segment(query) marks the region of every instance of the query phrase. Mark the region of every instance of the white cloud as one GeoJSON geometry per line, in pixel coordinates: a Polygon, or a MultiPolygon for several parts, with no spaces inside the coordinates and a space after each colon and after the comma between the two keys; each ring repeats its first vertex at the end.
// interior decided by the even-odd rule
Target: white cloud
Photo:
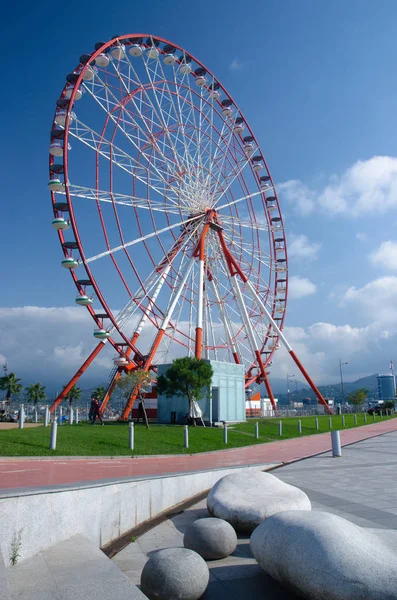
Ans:
{"type": "Polygon", "coordinates": [[[306,216],[312,212],[315,206],[315,193],[299,180],[290,180],[280,184],[277,187],[278,192],[281,199],[285,199],[293,208],[295,212],[303,216],[306,216]]]}
{"type": "Polygon", "coordinates": [[[351,287],[346,291],[343,300],[343,304],[353,308],[355,312],[370,320],[370,322],[375,322],[381,324],[397,324],[397,277],[391,276],[384,276],[370,282],[361,288],[351,287]]]}
{"type": "Polygon", "coordinates": [[[380,247],[371,253],[369,257],[370,261],[373,265],[381,267],[388,270],[397,270],[397,243],[389,240],[381,243],[380,247]]]}
{"type": "Polygon", "coordinates": [[[241,70],[245,65],[246,64],[239,59],[238,58],[234,58],[232,62],[229,65],[229,69],[233,71],[241,70]]]}
{"type": "Polygon", "coordinates": [[[375,209],[377,214],[383,214],[390,210],[397,208],[397,157],[376,156],[366,160],[359,160],[340,175],[336,174],[331,175],[328,183],[323,189],[315,190],[311,189],[299,180],[291,180],[281,184],[277,187],[287,200],[301,215],[311,214],[316,205],[320,207],[326,212],[333,215],[342,214],[354,217],[373,213],[375,209]]]}
{"type": "Polygon", "coordinates": [[[306,278],[302,278],[298,276],[291,276],[288,281],[288,294],[290,299],[296,299],[311,295],[316,292],[316,285],[306,278]]]}
{"type": "MultiPolygon", "coordinates": [[[[66,384],[94,348],[97,342],[93,336],[94,322],[86,310],[76,307],[47,308],[25,306],[27,307],[0,308],[0,345],[7,362],[9,371],[14,372],[27,383],[34,381],[42,381],[59,385],[66,384]]],[[[106,382],[112,365],[113,350],[107,344],[88,369],[91,380],[97,378],[100,383],[106,382]]]]}
{"type": "Polygon", "coordinates": [[[307,236],[303,234],[297,235],[291,234],[288,238],[289,241],[288,246],[288,257],[309,261],[313,260],[317,258],[317,254],[320,248],[321,244],[314,242],[310,242],[307,236]]]}
{"type": "MultiPolygon", "coordinates": [[[[338,383],[340,379],[338,363],[339,357],[349,364],[344,369],[344,376],[346,381],[352,381],[370,374],[387,370],[390,358],[393,354],[397,327],[392,332],[383,329],[376,323],[372,323],[363,327],[354,327],[348,324],[338,325],[319,321],[306,329],[295,327],[286,327],[284,333],[302,363],[316,384],[333,383],[338,383]]],[[[294,365],[289,354],[282,346],[276,356],[271,374],[275,377],[285,377],[286,373],[294,374],[300,382],[305,379],[294,365]]]]}

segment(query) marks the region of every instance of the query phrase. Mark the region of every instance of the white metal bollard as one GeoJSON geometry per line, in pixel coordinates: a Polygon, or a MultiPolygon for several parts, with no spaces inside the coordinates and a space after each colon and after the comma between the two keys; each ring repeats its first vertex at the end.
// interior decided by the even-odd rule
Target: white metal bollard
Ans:
{"type": "Polygon", "coordinates": [[[20,405],[19,420],[19,427],[20,429],[24,428],[25,417],[25,413],[24,406],[23,404],[20,405]]]}
{"type": "Polygon", "coordinates": [[[374,410],[373,412],[373,420],[374,422],[376,418],[376,414],[374,410]]]}
{"type": "Polygon", "coordinates": [[[390,416],[389,415],[389,412],[387,408],[386,410],[386,417],[390,416]]]}
{"type": "Polygon", "coordinates": [[[332,429],[332,417],[329,417],[329,428],[332,429]]]}
{"type": "Polygon", "coordinates": [[[335,430],[331,432],[332,448],[333,457],[338,457],[342,456],[342,453],[340,439],[340,432],[336,430],[335,430]]]}
{"type": "Polygon", "coordinates": [[[224,443],[227,444],[228,442],[228,435],[227,424],[225,424],[224,427],[224,435],[223,433],[224,443]]]}
{"type": "Polygon", "coordinates": [[[59,425],[62,425],[63,410],[62,407],[59,407],[59,425]]]}
{"type": "Polygon", "coordinates": [[[367,423],[367,413],[364,413],[364,423],[367,423]]]}
{"type": "Polygon", "coordinates": [[[76,408],[75,417],[75,423],[78,424],[79,422],[79,410],[80,409],[76,408]]]}
{"type": "Polygon", "coordinates": [[[49,407],[47,406],[45,407],[44,420],[44,426],[47,427],[49,423],[49,415],[50,415],[49,411],[49,407]]]}
{"type": "Polygon", "coordinates": [[[382,411],[380,411],[380,418],[382,418],[382,411]]]}
{"type": "Polygon", "coordinates": [[[357,414],[354,414],[354,424],[357,425],[357,414]]]}
{"type": "Polygon", "coordinates": [[[319,430],[319,421],[317,417],[315,420],[315,426],[316,430],[319,430]]]}
{"type": "Polygon", "coordinates": [[[37,425],[38,420],[38,416],[37,409],[38,408],[34,407],[34,423],[36,423],[37,425]]]}
{"type": "Polygon", "coordinates": [[[259,439],[259,425],[257,421],[255,424],[255,438],[258,439],[259,439]]]}
{"type": "Polygon", "coordinates": [[[129,424],[129,447],[131,451],[134,450],[134,422],[131,421],[129,424]]]}
{"type": "Polygon", "coordinates": [[[74,421],[74,411],[72,407],[70,407],[69,412],[69,424],[72,425],[74,421]]]}
{"type": "Polygon", "coordinates": [[[342,415],[342,427],[345,427],[345,417],[346,416],[342,415]]]}
{"type": "Polygon", "coordinates": [[[298,433],[301,434],[302,432],[302,427],[301,420],[298,420],[298,433]]]}
{"type": "Polygon", "coordinates": [[[188,448],[189,446],[189,436],[188,427],[189,426],[185,425],[184,430],[184,448],[188,448]]]}
{"type": "Polygon", "coordinates": [[[283,424],[281,420],[280,420],[278,424],[278,434],[281,438],[283,429],[283,424]]]}
{"type": "Polygon", "coordinates": [[[56,450],[57,438],[57,422],[55,418],[54,419],[51,425],[50,440],[50,449],[52,450],[56,450]]]}

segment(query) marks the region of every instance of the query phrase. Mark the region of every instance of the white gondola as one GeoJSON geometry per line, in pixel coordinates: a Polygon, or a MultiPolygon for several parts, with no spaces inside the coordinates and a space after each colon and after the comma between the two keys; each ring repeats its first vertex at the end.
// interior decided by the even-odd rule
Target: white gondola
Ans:
{"type": "Polygon", "coordinates": [[[276,252],[283,252],[285,251],[285,247],[283,246],[278,246],[275,248],[276,252]]]}
{"type": "Polygon", "coordinates": [[[125,57],[125,48],[124,44],[117,44],[119,45],[113,47],[110,52],[111,55],[114,59],[119,60],[125,57]]]}
{"type": "Polygon", "coordinates": [[[95,62],[96,65],[102,68],[106,68],[109,64],[109,60],[108,56],[104,53],[101,53],[96,57],[95,62]]]}
{"type": "Polygon", "coordinates": [[[276,312],[275,310],[276,313],[280,314],[284,313],[285,309],[286,308],[279,306],[281,307],[276,308],[276,312]]]}
{"type": "Polygon", "coordinates": [[[274,350],[278,348],[279,348],[279,344],[275,343],[273,343],[269,345],[269,350],[274,350]]]}
{"type": "Polygon", "coordinates": [[[118,356],[113,359],[113,362],[115,366],[120,367],[127,366],[129,363],[128,359],[122,356],[118,356]]]}
{"type": "Polygon", "coordinates": [[[54,156],[58,157],[63,155],[63,144],[58,140],[54,140],[50,145],[49,149],[49,153],[53,156],[54,156]]]}
{"type": "Polygon", "coordinates": [[[251,142],[246,142],[244,146],[244,151],[247,157],[251,156],[254,151],[254,144],[251,142]]]}
{"type": "Polygon", "coordinates": [[[75,301],[76,304],[82,306],[88,306],[93,304],[93,298],[90,297],[84,294],[76,296],[75,301]]]}
{"type": "Polygon", "coordinates": [[[277,292],[284,293],[285,293],[287,289],[285,285],[281,285],[277,287],[277,292]]]}
{"type": "Polygon", "coordinates": [[[53,179],[51,179],[48,184],[48,189],[53,192],[56,192],[63,191],[65,186],[64,185],[59,179],[55,178],[53,179]]]}
{"type": "Polygon", "coordinates": [[[164,64],[172,66],[175,62],[176,60],[176,56],[175,58],[174,54],[166,54],[164,57],[164,64]]]}
{"type": "Polygon", "coordinates": [[[267,182],[261,182],[260,187],[261,190],[264,191],[271,189],[272,186],[267,182]]]}
{"type": "MultiPolygon", "coordinates": [[[[64,126],[66,121],[67,113],[67,111],[62,109],[60,110],[58,110],[55,116],[55,122],[57,125],[64,126]]],[[[72,121],[72,117],[70,115],[70,121],[72,121]]]]}
{"type": "Polygon", "coordinates": [[[62,217],[57,217],[52,220],[52,227],[57,230],[65,230],[69,228],[70,226],[69,222],[67,221],[62,217]]]}
{"type": "Polygon", "coordinates": [[[66,257],[68,258],[64,258],[61,263],[61,266],[67,269],[73,269],[77,267],[78,267],[78,261],[72,257],[66,257]]]}
{"type": "Polygon", "coordinates": [[[133,56],[134,57],[138,57],[142,55],[143,51],[143,47],[139,44],[132,44],[129,50],[129,54],[133,56]]]}
{"type": "MultiPolygon", "coordinates": [[[[74,85],[70,84],[68,84],[65,89],[65,97],[68,99],[70,99],[74,88],[74,85]]],[[[77,101],[81,99],[83,94],[83,92],[80,87],[79,89],[78,87],[75,97],[75,101],[77,101]]]]}
{"type": "Polygon", "coordinates": [[[275,208],[277,208],[275,203],[267,203],[267,207],[268,211],[273,211],[277,209],[275,208]]]}
{"type": "Polygon", "coordinates": [[[209,97],[214,100],[219,100],[220,98],[220,92],[218,90],[214,90],[212,88],[209,92],[209,97]]]}
{"type": "Polygon", "coordinates": [[[92,68],[89,66],[88,65],[83,75],[83,80],[86,81],[92,81],[94,78],[96,74],[96,69],[92,68]]]}
{"type": "Polygon", "coordinates": [[[179,70],[183,74],[187,74],[191,72],[192,70],[192,68],[189,63],[182,63],[179,70]]]}
{"type": "Polygon", "coordinates": [[[198,75],[195,80],[196,85],[200,87],[204,86],[206,83],[206,79],[204,75],[198,75]]]}
{"type": "Polygon", "coordinates": [[[104,340],[110,337],[110,333],[104,329],[101,328],[99,329],[94,330],[93,335],[96,339],[104,340]]]}
{"type": "Polygon", "coordinates": [[[287,268],[285,266],[281,266],[280,265],[276,266],[276,269],[275,269],[277,273],[282,273],[287,271],[287,268]]]}
{"type": "Polygon", "coordinates": [[[255,162],[253,165],[253,170],[256,172],[258,172],[263,169],[263,164],[259,162],[255,162]]]}
{"type": "Polygon", "coordinates": [[[233,128],[233,132],[237,134],[242,134],[244,130],[244,125],[241,123],[236,123],[233,128]]]}
{"type": "Polygon", "coordinates": [[[148,58],[153,59],[158,59],[159,57],[159,53],[158,49],[154,46],[150,47],[149,46],[147,53],[148,58]]]}
{"type": "Polygon", "coordinates": [[[223,114],[225,118],[229,118],[232,114],[232,108],[230,106],[226,106],[222,108],[222,114],[223,114]]]}

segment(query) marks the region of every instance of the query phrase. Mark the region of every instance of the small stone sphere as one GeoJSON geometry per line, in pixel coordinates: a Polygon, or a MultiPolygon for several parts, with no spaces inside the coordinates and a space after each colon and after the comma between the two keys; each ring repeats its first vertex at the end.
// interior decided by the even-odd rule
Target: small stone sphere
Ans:
{"type": "Polygon", "coordinates": [[[202,557],[192,550],[184,548],[166,548],[153,553],[145,565],[141,575],[141,591],[151,600],[198,600],[206,590],[209,580],[209,569],[202,557]]]}
{"type": "Polygon", "coordinates": [[[225,520],[217,518],[204,518],[196,521],[188,528],[184,535],[184,546],[196,552],[206,560],[214,560],[226,557],[233,553],[237,545],[237,536],[235,531],[231,525],[225,520]]]}

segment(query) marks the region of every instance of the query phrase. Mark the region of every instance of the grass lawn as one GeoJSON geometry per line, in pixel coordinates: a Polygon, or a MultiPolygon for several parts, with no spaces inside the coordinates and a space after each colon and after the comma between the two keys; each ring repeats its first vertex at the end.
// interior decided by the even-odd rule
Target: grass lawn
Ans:
{"type": "MultiPolygon", "coordinates": [[[[183,426],[152,425],[148,431],[142,424],[135,425],[135,448],[133,455],[195,453],[236,447],[240,447],[282,439],[298,437],[298,418],[282,418],[283,427],[282,438],[278,434],[279,419],[260,419],[229,426],[227,447],[223,442],[223,430],[216,428],[189,427],[189,449],[183,449],[183,426]],[[259,440],[255,439],[255,421],[259,422],[259,440]]],[[[128,445],[128,425],[123,423],[106,424],[102,427],[98,425],[92,426],[85,423],[58,426],[57,451],[49,451],[50,428],[39,427],[19,429],[0,430],[0,456],[110,456],[131,455],[128,445]]],[[[302,435],[309,435],[317,433],[315,426],[315,417],[302,417],[302,435]]],[[[319,416],[319,433],[329,431],[329,416],[319,416]]],[[[342,417],[334,415],[332,419],[332,429],[342,429],[342,417]]],[[[355,427],[353,415],[345,415],[345,428],[355,427]]],[[[364,414],[358,414],[358,426],[364,425],[364,414]]],[[[367,415],[368,424],[373,423],[373,417],[367,415]]],[[[376,414],[376,422],[381,421],[380,417],[376,414]]]]}

